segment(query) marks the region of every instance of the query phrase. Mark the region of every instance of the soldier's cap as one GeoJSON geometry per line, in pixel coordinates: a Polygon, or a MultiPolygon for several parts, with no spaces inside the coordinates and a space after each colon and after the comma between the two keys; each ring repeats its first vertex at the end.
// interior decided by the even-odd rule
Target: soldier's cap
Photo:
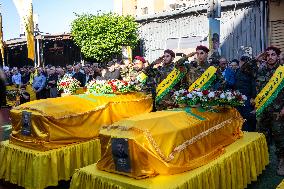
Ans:
{"type": "Polygon", "coordinates": [[[164,52],[164,55],[166,53],[171,55],[172,58],[175,58],[175,54],[172,50],[168,49],[167,48],[164,52]]]}
{"type": "Polygon", "coordinates": [[[202,50],[206,53],[210,52],[209,51],[209,50],[206,46],[200,45],[196,47],[196,52],[198,50],[202,50]]]}
{"type": "Polygon", "coordinates": [[[146,62],[144,58],[140,56],[135,56],[135,58],[133,59],[139,60],[144,63],[146,62]]]}
{"type": "Polygon", "coordinates": [[[281,54],[281,50],[279,48],[272,46],[268,46],[270,47],[267,47],[265,51],[267,51],[271,50],[275,51],[275,53],[279,56],[281,54]]]}

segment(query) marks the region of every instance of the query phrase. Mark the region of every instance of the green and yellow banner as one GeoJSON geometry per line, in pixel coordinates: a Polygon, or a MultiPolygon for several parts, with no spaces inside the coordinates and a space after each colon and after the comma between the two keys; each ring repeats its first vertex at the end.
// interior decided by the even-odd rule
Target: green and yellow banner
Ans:
{"type": "Polygon", "coordinates": [[[279,92],[283,89],[284,85],[284,66],[279,66],[269,81],[265,86],[260,92],[255,99],[256,106],[255,104],[256,110],[256,116],[258,116],[263,112],[265,108],[271,104],[277,96],[279,92]]]}
{"type": "Polygon", "coordinates": [[[145,83],[147,79],[148,76],[144,73],[142,72],[137,76],[137,80],[142,83],[145,83]]]}
{"type": "Polygon", "coordinates": [[[215,74],[217,70],[218,69],[213,66],[210,66],[201,76],[201,77],[196,80],[189,88],[188,91],[192,91],[198,89],[204,90],[208,88],[214,80],[215,80],[216,76],[215,74]]]}
{"type": "Polygon", "coordinates": [[[175,67],[162,82],[157,86],[156,91],[156,103],[158,103],[163,97],[167,95],[170,91],[185,75],[185,73],[180,71],[180,70],[176,68],[175,67]]]}

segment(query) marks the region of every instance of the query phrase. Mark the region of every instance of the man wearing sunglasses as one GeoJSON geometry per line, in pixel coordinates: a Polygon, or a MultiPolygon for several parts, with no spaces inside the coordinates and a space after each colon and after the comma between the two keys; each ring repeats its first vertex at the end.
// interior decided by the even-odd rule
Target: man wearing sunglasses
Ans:
{"type": "MultiPolygon", "coordinates": [[[[275,143],[276,149],[276,153],[278,157],[279,163],[277,173],[282,176],[284,176],[284,92],[283,88],[279,88],[280,90],[277,96],[265,109],[259,117],[257,121],[258,121],[257,127],[259,131],[264,133],[267,138],[269,143],[271,138],[273,137],[275,143]]],[[[262,90],[269,81],[278,67],[280,66],[280,54],[281,52],[279,48],[271,46],[266,49],[266,51],[257,57],[258,62],[264,60],[264,66],[259,67],[257,74],[256,82],[257,88],[257,94],[262,90]]]]}

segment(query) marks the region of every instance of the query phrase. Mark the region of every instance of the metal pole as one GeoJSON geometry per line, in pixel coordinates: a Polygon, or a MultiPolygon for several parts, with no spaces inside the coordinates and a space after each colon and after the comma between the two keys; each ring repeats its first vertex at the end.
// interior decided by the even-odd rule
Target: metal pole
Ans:
{"type": "Polygon", "coordinates": [[[40,46],[39,42],[39,38],[37,38],[37,64],[39,68],[41,62],[40,55],[40,48],[39,44],[40,46]]]}
{"type": "Polygon", "coordinates": [[[0,28],[1,26],[0,31],[0,36],[1,34],[0,38],[1,42],[0,40],[1,45],[0,46],[1,46],[0,50],[2,59],[2,64],[4,68],[5,65],[5,56],[4,58],[5,54],[4,50],[3,35],[3,29],[2,24],[3,26],[2,21],[2,16],[1,3],[0,5],[0,28]]]}

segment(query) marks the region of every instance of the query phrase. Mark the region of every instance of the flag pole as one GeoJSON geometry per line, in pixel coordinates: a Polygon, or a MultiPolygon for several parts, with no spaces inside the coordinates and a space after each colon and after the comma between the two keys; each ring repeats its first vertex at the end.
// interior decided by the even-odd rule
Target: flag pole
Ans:
{"type": "MultiPolygon", "coordinates": [[[[4,50],[3,33],[2,20],[2,14],[0,11],[0,46],[1,56],[3,68],[5,65],[4,50]]],[[[1,8],[1,3],[0,6],[1,8]]]]}

